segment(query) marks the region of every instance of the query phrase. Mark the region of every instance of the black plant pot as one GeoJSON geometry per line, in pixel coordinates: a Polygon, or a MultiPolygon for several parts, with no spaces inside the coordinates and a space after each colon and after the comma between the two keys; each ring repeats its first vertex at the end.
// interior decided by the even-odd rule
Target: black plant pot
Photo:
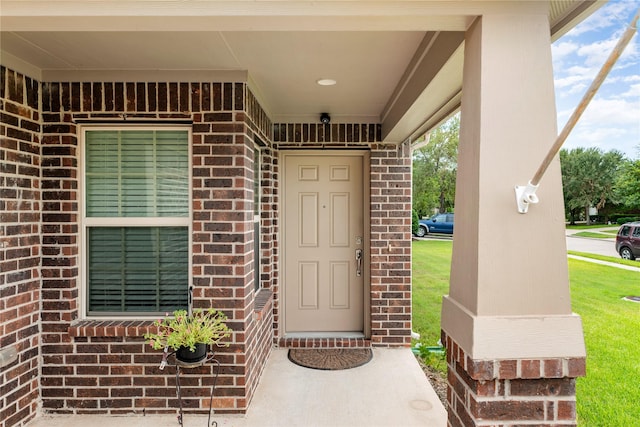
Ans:
{"type": "Polygon", "coordinates": [[[189,347],[181,346],[176,352],[176,358],[180,361],[186,363],[196,363],[201,361],[206,358],[207,354],[208,345],[204,343],[197,343],[194,351],[191,351],[189,347]]]}

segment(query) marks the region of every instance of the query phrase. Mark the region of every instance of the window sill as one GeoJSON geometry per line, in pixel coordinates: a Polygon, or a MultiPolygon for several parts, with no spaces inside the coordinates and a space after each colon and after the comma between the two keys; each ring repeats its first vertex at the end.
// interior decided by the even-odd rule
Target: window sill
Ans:
{"type": "Polygon", "coordinates": [[[272,310],[273,300],[273,292],[268,289],[260,289],[257,293],[254,300],[254,315],[256,320],[261,320],[267,317],[268,313],[272,310]]]}
{"type": "MultiPolygon", "coordinates": [[[[153,320],[82,320],[73,323],[68,327],[68,332],[71,337],[142,337],[147,333],[155,329],[153,326],[153,320]]],[[[262,289],[255,295],[254,306],[255,319],[260,320],[264,319],[272,309],[273,301],[273,291],[266,289],[262,289]]]]}
{"type": "Polygon", "coordinates": [[[120,321],[114,320],[83,320],[72,323],[68,329],[69,335],[73,337],[142,337],[152,329],[153,324],[152,320],[139,321],[133,320],[124,320],[120,321]]]}

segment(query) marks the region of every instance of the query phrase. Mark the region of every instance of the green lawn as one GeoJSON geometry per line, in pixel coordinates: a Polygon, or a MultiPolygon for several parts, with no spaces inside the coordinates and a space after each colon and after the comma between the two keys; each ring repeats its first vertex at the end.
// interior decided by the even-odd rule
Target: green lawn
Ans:
{"type": "MultiPolygon", "coordinates": [[[[577,260],[569,259],[569,266],[573,310],[582,316],[587,352],[587,377],[578,379],[577,386],[578,416],[580,426],[640,426],[640,304],[621,300],[626,295],[640,295],[640,273],[628,271],[577,260]]],[[[447,293],[452,245],[450,241],[414,241],[413,246],[413,330],[421,334],[421,341],[426,345],[434,345],[440,337],[440,313],[442,296],[447,293]]]]}
{"type": "Polygon", "coordinates": [[[614,235],[609,234],[606,232],[596,232],[583,231],[573,234],[573,236],[591,238],[613,238],[616,236],[614,235]]]}
{"type": "Polygon", "coordinates": [[[413,250],[412,279],[413,285],[413,330],[421,335],[420,341],[429,346],[436,345],[440,337],[440,320],[442,296],[448,293],[452,245],[452,241],[442,241],[430,240],[428,241],[413,241],[413,250]]]}
{"type": "Polygon", "coordinates": [[[598,232],[609,234],[614,236],[618,234],[619,229],[617,227],[612,229],[601,230],[598,232]]]}
{"type": "Polygon", "coordinates": [[[569,254],[599,260],[616,263],[617,264],[626,265],[640,268],[640,260],[625,260],[621,258],[617,257],[613,257],[600,255],[576,251],[568,251],[569,254]]]}
{"type": "Polygon", "coordinates": [[[617,230],[619,227],[619,225],[591,224],[592,225],[581,224],[579,225],[567,225],[566,228],[569,229],[577,230],[597,228],[607,228],[611,230],[617,230]]]}

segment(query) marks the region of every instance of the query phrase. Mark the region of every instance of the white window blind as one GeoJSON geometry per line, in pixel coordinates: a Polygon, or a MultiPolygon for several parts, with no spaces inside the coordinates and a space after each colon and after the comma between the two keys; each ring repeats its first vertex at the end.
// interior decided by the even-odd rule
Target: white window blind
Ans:
{"type": "Polygon", "coordinates": [[[189,167],[188,132],[184,130],[85,130],[85,220],[87,309],[88,315],[124,315],[162,313],[187,307],[189,278],[189,167]]]}
{"type": "Polygon", "coordinates": [[[185,131],[141,131],[93,131],[87,133],[86,144],[86,203],[87,217],[188,217],[188,149],[185,131]]]}

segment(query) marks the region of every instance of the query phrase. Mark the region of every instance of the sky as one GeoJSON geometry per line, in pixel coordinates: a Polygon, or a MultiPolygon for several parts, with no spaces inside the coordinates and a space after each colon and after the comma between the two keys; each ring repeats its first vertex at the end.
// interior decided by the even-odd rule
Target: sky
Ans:
{"type": "MultiPolygon", "coordinates": [[[[578,105],[640,6],[640,0],[611,0],[569,32],[553,43],[552,50],[559,134],[567,121],[578,105]]],[[[637,32],[629,43],[565,142],[563,148],[570,149],[581,147],[596,147],[605,152],[616,150],[620,151],[630,160],[640,159],[640,42],[637,32]]]]}

